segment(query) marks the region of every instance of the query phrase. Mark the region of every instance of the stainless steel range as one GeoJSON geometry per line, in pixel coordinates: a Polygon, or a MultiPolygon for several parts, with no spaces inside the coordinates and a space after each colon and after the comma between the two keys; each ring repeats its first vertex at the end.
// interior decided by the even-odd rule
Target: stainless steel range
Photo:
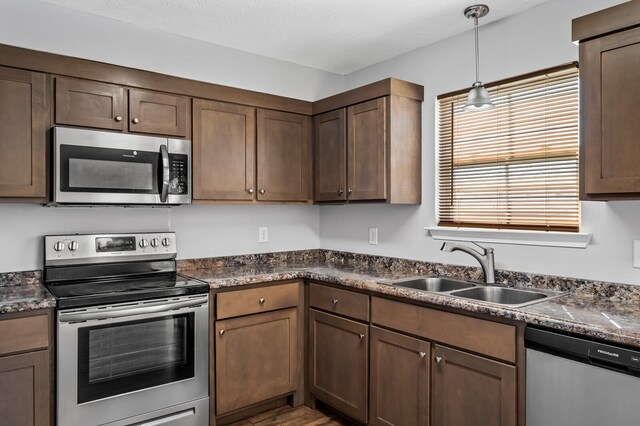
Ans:
{"type": "Polygon", "coordinates": [[[107,425],[112,426],[139,425],[204,426],[209,423],[208,378],[208,284],[176,274],[176,242],[174,233],[139,233],[135,234],[63,235],[45,236],[45,284],[58,301],[57,329],[57,422],[59,426],[107,425]]]}

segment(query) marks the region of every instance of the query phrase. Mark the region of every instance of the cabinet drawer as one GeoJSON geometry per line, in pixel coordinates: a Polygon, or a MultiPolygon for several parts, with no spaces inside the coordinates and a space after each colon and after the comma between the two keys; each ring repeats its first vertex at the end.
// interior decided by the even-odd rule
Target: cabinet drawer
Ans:
{"type": "Polygon", "coordinates": [[[369,321],[369,296],[354,292],[317,284],[310,284],[309,302],[311,307],[317,308],[341,315],[342,315],[365,321],[369,321]]]}
{"type": "Polygon", "coordinates": [[[49,317],[45,314],[31,316],[6,319],[0,319],[0,355],[45,348],[49,347],[49,317]]]}
{"type": "Polygon", "coordinates": [[[408,333],[428,339],[514,363],[516,362],[516,328],[513,326],[452,313],[445,312],[409,304],[373,297],[372,302],[372,322],[376,324],[408,333]]]}
{"type": "Polygon", "coordinates": [[[275,310],[290,307],[297,306],[298,302],[299,282],[291,283],[259,288],[226,292],[217,294],[217,311],[216,318],[221,319],[275,310]]]}

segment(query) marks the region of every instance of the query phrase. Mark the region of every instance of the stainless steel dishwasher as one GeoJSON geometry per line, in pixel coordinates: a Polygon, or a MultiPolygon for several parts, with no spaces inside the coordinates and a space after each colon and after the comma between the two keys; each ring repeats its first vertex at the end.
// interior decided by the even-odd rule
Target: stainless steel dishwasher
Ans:
{"type": "Polygon", "coordinates": [[[526,356],[526,426],[640,426],[640,350],[633,350],[582,338],[578,338],[550,331],[528,327],[525,332],[526,356]]]}

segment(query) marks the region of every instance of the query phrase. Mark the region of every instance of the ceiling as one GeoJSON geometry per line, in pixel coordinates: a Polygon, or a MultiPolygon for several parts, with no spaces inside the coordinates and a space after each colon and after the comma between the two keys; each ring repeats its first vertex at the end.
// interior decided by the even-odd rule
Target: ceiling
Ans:
{"type": "MultiPolygon", "coordinates": [[[[129,23],[140,27],[172,33],[339,74],[346,74],[417,48],[471,29],[474,25],[464,17],[463,10],[474,2],[467,0],[225,0],[41,0],[46,2],[129,23]]],[[[492,12],[481,20],[481,25],[506,17],[549,0],[488,0],[492,12]]]]}

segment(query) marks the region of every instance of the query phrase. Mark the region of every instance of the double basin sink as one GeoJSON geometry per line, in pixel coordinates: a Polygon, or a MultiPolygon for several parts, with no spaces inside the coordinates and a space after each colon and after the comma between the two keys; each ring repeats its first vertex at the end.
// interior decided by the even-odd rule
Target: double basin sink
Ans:
{"type": "Polygon", "coordinates": [[[379,283],[409,288],[423,291],[479,301],[500,305],[512,307],[521,307],[559,297],[565,294],[560,292],[546,293],[531,290],[525,290],[482,284],[469,281],[460,280],[443,277],[415,277],[395,280],[381,281],[379,283]]]}

